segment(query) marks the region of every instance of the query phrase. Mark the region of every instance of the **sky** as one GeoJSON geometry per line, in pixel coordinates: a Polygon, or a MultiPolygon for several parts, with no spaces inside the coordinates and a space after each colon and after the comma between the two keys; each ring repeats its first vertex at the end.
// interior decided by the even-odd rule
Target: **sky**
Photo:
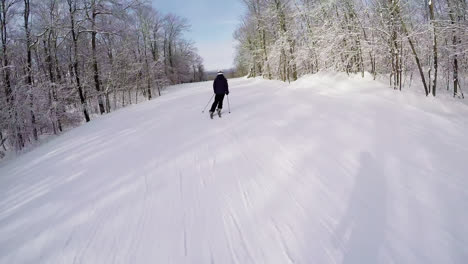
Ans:
{"type": "Polygon", "coordinates": [[[152,0],[153,7],[164,14],[173,13],[182,17],[186,18],[191,26],[191,30],[185,33],[186,38],[194,41],[198,50],[198,54],[203,58],[205,69],[209,71],[221,69],[228,69],[233,67],[233,63],[235,51],[235,42],[233,38],[233,34],[238,24],[243,13],[244,8],[240,0],[152,0]]]}

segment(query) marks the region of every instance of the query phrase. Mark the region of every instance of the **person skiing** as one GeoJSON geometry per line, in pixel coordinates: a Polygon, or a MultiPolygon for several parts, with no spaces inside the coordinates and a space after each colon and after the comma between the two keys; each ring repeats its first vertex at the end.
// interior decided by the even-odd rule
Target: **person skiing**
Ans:
{"type": "Polygon", "coordinates": [[[215,99],[210,110],[210,116],[212,119],[217,106],[217,111],[220,118],[221,116],[221,112],[223,105],[224,96],[229,94],[228,82],[224,75],[223,71],[219,69],[217,76],[214,81],[213,84],[213,88],[215,95],[215,99]]]}

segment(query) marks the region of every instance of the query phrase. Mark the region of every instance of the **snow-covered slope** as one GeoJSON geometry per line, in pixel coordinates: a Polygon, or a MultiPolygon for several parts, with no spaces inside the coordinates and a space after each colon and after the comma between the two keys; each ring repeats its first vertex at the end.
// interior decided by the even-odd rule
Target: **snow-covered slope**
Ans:
{"type": "Polygon", "coordinates": [[[396,92],[375,81],[326,75],[304,78],[290,85],[275,81],[238,79],[230,81],[232,113],[213,120],[200,112],[211,95],[211,82],[173,87],[164,97],[110,114],[73,130],[20,157],[0,165],[0,263],[328,263],[468,263],[468,107],[462,103],[396,92]]]}

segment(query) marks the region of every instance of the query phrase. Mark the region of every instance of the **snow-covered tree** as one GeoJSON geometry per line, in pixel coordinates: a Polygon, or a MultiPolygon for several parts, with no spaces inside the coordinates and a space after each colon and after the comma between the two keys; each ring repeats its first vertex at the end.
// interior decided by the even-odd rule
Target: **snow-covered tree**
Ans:
{"type": "Polygon", "coordinates": [[[413,76],[417,76],[426,95],[436,95],[436,89],[445,82],[448,89],[452,89],[455,96],[462,96],[461,87],[466,84],[461,79],[467,75],[468,63],[468,10],[466,1],[447,0],[441,1],[431,1],[371,0],[367,1],[347,0],[320,1],[314,0],[242,0],[246,8],[245,14],[233,36],[238,42],[235,63],[239,71],[244,72],[251,77],[260,76],[285,80],[294,80],[299,76],[327,69],[345,72],[349,74],[370,72],[375,77],[379,75],[388,77],[392,88],[400,90],[411,85],[413,76]]]}
{"type": "Polygon", "coordinates": [[[204,80],[203,62],[192,43],[184,38],[184,32],[190,28],[186,20],[174,14],[163,15],[145,2],[137,0],[0,0],[0,27],[1,47],[0,56],[2,64],[0,83],[0,148],[3,152],[10,148],[19,150],[39,139],[42,135],[59,133],[84,121],[88,122],[96,115],[107,113],[113,110],[139,101],[143,98],[150,99],[161,95],[162,89],[171,84],[204,80]]]}

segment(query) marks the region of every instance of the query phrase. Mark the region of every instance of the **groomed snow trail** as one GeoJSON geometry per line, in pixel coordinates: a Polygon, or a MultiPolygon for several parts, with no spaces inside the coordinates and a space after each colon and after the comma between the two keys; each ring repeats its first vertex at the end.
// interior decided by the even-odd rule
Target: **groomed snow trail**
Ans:
{"type": "Polygon", "coordinates": [[[291,85],[276,81],[238,79],[230,80],[232,113],[213,120],[200,112],[211,95],[211,82],[176,86],[162,97],[112,113],[66,133],[24,155],[0,165],[0,263],[309,263],[468,263],[468,107],[461,103],[396,92],[375,81],[323,74],[304,78],[291,85]]]}

